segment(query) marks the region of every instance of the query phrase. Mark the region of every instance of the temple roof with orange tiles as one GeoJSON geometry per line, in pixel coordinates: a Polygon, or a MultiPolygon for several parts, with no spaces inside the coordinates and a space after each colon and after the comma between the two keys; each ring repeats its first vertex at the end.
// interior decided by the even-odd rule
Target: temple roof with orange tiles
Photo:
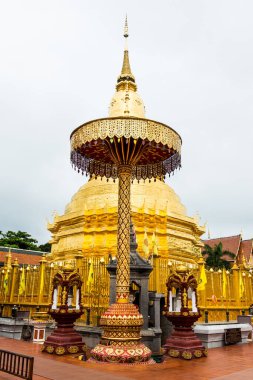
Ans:
{"type": "MultiPolygon", "coordinates": [[[[243,240],[241,234],[238,235],[231,236],[225,237],[220,237],[212,239],[202,240],[203,243],[209,245],[212,249],[216,245],[218,245],[221,241],[224,252],[225,251],[229,251],[235,255],[236,262],[239,264],[243,262],[244,258],[247,264],[253,264],[253,239],[243,240]]],[[[229,256],[225,255],[224,254],[223,259],[233,262],[234,260],[233,258],[232,260],[229,256]]]]}
{"type": "Polygon", "coordinates": [[[19,264],[26,265],[38,265],[41,259],[44,252],[39,251],[27,250],[15,248],[4,247],[0,247],[0,266],[4,266],[5,261],[6,263],[7,256],[10,252],[12,261],[13,263],[15,259],[17,259],[19,264]]]}

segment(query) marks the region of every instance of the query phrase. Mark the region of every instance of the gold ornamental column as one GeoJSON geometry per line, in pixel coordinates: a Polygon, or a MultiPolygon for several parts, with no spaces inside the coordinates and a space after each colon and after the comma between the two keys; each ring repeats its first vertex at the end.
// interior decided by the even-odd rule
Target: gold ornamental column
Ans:
{"type": "Polygon", "coordinates": [[[14,302],[15,292],[15,287],[18,280],[19,265],[18,262],[17,257],[16,259],[15,257],[14,262],[12,265],[13,270],[12,271],[12,280],[11,284],[10,301],[11,303],[14,302]]]}
{"type": "Polygon", "coordinates": [[[97,361],[124,363],[150,362],[151,354],[150,349],[140,342],[141,338],[140,332],[143,325],[143,317],[136,306],[129,302],[130,262],[130,196],[131,180],[149,180],[158,178],[163,179],[167,173],[172,173],[181,166],[181,139],[177,132],[165,124],[145,118],[145,108],[142,100],[138,94],[134,76],[131,70],[127,45],[128,29],[126,21],[124,32],[125,44],[123,63],[121,73],[117,79],[116,90],[110,105],[109,117],[90,121],[76,128],[71,135],[71,161],[74,167],[82,174],[86,173],[95,178],[100,177],[115,179],[119,178],[118,197],[118,211],[116,293],[116,303],[111,305],[101,317],[100,321],[103,331],[102,341],[107,343],[97,345],[91,352],[92,358],[97,361]]]}
{"type": "Polygon", "coordinates": [[[132,169],[130,165],[122,165],[118,167],[119,186],[118,189],[118,220],[117,243],[118,252],[117,257],[116,287],[116,303],[127,303],[129,300],[130,264],[130,218],[130,197],[131,179],[131,175],[132,169]]]}
{"type": "Polygon", "coordinates": [[[239,272],[239,268],[235,262],[232,268],[232,272],[233,288],[233,296],[236,300],[236,305],[237,307],[241,307],[240,289],[240,283],[239,278],[240,274],[239,272]]]}
{"type": "Polygon", "coordinates": [[[38,305],[43,304],[44,292],[43,294],[44,289],[44,285],[45,275],[46,265],[47,261],[45,257],[45,254],[43,254],[41,259],[39,263],[40,263],[39,270],[39,288],[38,305]]]}

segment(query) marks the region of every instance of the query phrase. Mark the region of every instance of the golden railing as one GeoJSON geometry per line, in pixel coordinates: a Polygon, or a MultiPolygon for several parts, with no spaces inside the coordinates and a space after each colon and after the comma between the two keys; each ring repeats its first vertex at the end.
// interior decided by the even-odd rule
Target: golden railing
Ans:
{"type": "MultiPolygon", "coordinates": [[[[35,312],[39,305],[39,311],[47,311],[52,297],[51,289],[52,279],[57,272],[65,263],[49,263],[43,256],[38,266],[27,266],[22,268],[15,259],[14,264],[6,263],[4,267],[0,269],[0,305],[3,316],[11,316],[11,307],[15,304],[19,306],[21,310],[29,310],[31,315],[35,312]],[[24,273],[25,288],[24,292],[20,292],[20,287],[22,279],[22,269],[24,273]]],[[[205,271],[207,280],[205,290],[198,292],[198,305],[202,312],[202,321],[207,311],[209,321],[225,321],[228,317],[229,313],[229,320],[236,320],[238,314],[245,312],[253,302],[252,280],[251,269],[244,265],[236,266],[235,264],[232,269],[226,272],[224,278],[224,272],[208,270],[205,271]]],[[[85,310],[80,322],[84,324],[98,325],[101,314],[107,309],[109,302],[109,275],[106,268],[108,260],[102,257],[97,257],[85,258],[79,257],[74,264],[79,272],[83,281],[82,290],[82,300],[85,310]]],[[[153,270],[150,275],[149,284],[149,290],[164,294],[166,297],[166,282],[171,270],[172,266],[177,266],[178,263],[156,256],[151,259],[153,270]]],[[[194,266],[189,263],[189,269],[193,271],[196,277],[199,278],[201,265],[205,263],[201,263],[194,266]]],[[[73,306],[76,303],[73,296],[73,306]]]]}
{"type": "Polygon", "coordinates": [[[97,257],[89,258],[84,258],[80,267],[79,268],[79,272],[83,281],[82,292],[82,302],[85,308],[85,312],[82,318],[85,322],[97,326],[101,315],[107,308],[109,304],[109,275],[107,271],[106,266],[108,264],[108,260],[104,260],[104,258],[97,257]],[[89,283],[89,276],[91,263],[93,266],[93,281],[89,283]]]}
{"type": "MultiPolygon", "coordinates": [[[[253,277],[252,270],[245,265],[238,266],[235,264],[231,270],[225,272],[222,270],[217,271],[211,270],[205,270],[207,282],[204,291],[198,291],[198,305],[202,313],[200,321],[204,321],[206,311],[208,314],[208,321],[211,322],[216,321],[237,320],[237,316],[244,313],[248,314],[248,310],[253,301],[253,285],[252,281],[253,277]]],[[[166,282],[169,276],[171,269],[179,264],[168,259],[157,257],[152,258],[153,270],[150,275],[149,284],[149,289],[165,295],[167,294],[166,286],[166,282]]],[[[205,265],[202,261],[197,265],[188,264],[189,270],[192,271],[196,278],[200,279],[200,273],[201,265],[205,265]]]]}
{"type": "MultiPolygon", "coordinates": [[[[1,268],[0,273],[0,304],[3,310],[2,316],[11,316],[11,309],[14,304],[20,306],[20,310],[29,310],[32,315],[39,306],[41,311],[47,311],[49,305],[52,301],[52,291],[51,286],[53,277],[64,264],[62,261],[61,265],[49,263],[43,258],[38,266],[30,266],[22,267],[18,265],[17,261],[10,266],[1,268]],[[24,292],[20,292],[22,277],[22,271],[24,271],[24,283],[25,287],[24,292]]],[[[82,290],[82,301],[85,311],[81,319],[84,323],[88,323],[93,325],[97,325],[101,314],[107,309],[109,302],[109,275],[106,269],[107,262],[104,258],[94,257],[89,259],[85,258],[76,262],[76,268],[81,275],[83,281],[82,290]],[[91,265],[93,265],[93,272],[92,281],[88,282],[91,265]]],[[[73,307],[75,304],[75,300],[73,296],[73,307]]]]}

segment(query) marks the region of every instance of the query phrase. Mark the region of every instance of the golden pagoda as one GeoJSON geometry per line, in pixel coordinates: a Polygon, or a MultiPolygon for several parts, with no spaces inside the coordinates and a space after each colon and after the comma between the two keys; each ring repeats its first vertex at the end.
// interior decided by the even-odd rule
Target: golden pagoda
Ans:
{"type": "MultiPolygon", "coordinates": [[[[109,255],[116,256],[117,252],[117,201],[118,195],[116,182],[97,179],[92,178],[80,188],[66,207],[64,215],[55,215],[53,222],[48,224],[48,228],[52,235],[52,260],[59,261],[70,259],[74,259],[76,255],[81,253],[87,257],[96,255],[105,257],[109,255]]],[[[152,251],[152,237],[155,230],[159,255],[174,260],[195,263],[200,254],[202,245],[200,237],[204,232],[204,227],[200,226],[196,217],[190,217],[186,215],[186,211],[179,198],[171,187],[166,183],[156,180],[156,191],[154,191],[154,182],[142,181],[138,185],[135,180],[132,186],[131,202],[132,217],[139,247],[139,253],[145,256],[143,246],[145,231],[148,237],[148,244],[150,255],[152,251]]]]}
{"type": "MultiPolygon", "coordinates": [[[[172,188],[162,179],[157,178],[156,183],[147,180],[133,181],[131,192],[131,212],[136,234],[140,254],[147,258],[154,253],[154,246],[160,257],[167,258],[172,261],[180,261],[192,264],[196,263],[201,253],[202,244],[200,238],[206,229],[198,224],[198,217],[188,217],[184,206],[172,188]]],[[[107,258],[109,254],[115,257],[117,253],[117,221],[118,187],[117,180],[96,178],[94,174],[79,190],[72,198],[63,215],[55,215],[53,222],[48,224],[48,229],[52,235],[52,260],[56,262],[73,259],[77,256],[89,257],[94,256],[107,258]]],[[[116,91],[110,103],[109,118],[130,117],[145,118],[145,109],[143,101],[137,92],[137,86],[130,65],[127,38],[125,38],[126,43],[124,51],[122,70],[117,80],[116,91]]],[[[128,38],[128,31],[126,23],[124,36],[128,38]]]]}

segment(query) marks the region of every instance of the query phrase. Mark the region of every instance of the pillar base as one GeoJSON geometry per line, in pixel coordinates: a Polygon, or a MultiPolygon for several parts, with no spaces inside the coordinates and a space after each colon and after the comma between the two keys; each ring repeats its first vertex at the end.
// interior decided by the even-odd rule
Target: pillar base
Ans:
{"type": "Polygon", "coordinates": [[[196,315],[190,315],[187,313],[184,315],[180,313],[168,313],[164,315],[173,323],[175,329],[171,336],[167,340],[163,347],[167,355],[176,358],[182,358],[188,360],[207,356],[207,349],[203,345],[200,339],[196,335],[193,330],[192,326],[194,322],[198,319],[200,315],[197,312],[196,315]]]}
{"type": "Polygon", "coordinates": [[[150,349],[140,342],[140,331],[143,324],[143,318],[136,307],[136,306],[130,303],[117,303],[110,306],[108,310],[101,316],[100,324],[104,331],[101,344],[98,345],[90,352],[93,359],[99,362],[128,363],[153,363],[150,349]]]}
{"type": "Polygon", "coordinates": [[[151,351],[145,345],[140,343],[138,343],[131,345],[108,345],[108,346],[101,344],[97,345],[92,351],[92,358],[96,361],[100,362],[115,363],[150,363],[154,361],[151,358],[151,351]]]}
{"type": "Polygon", "coordinates": [[[59,309],[57,310],[51,310],[49,313],[55,320],[57,322],[57,326],[50,336],[48,336],[44,343],[42,347],[42,351],[51,354],[61,355],[70,354],[82,353],[86,351],[87,347],[82,341],[82,337],[79,333],[75,331],[74,326],[74,322],[82,315],[83,311],[77,310],[71,310],[59,309]]]}

